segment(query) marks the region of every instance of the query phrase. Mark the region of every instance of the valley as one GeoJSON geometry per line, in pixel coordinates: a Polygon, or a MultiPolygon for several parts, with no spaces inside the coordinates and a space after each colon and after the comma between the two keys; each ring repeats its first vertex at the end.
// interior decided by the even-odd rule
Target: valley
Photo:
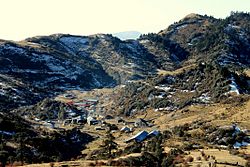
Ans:
{"type": "Polygon", "coordinates": [[[250,17],[249,13],[236,12],[224,19],[218,19],[205,15],[191,14],[158,33],[152,33],[141,35],[138,39],[121,40],[109,34],[99,34],[87,36],[81,36],[65,34],[56,34],[48,36],[38,36],[15,42],[0,40],[0,151],[1,165],[34,167],[39,166],[146,166],[150,165],[157,166],[250,166],[250,72],[250,17]]]}

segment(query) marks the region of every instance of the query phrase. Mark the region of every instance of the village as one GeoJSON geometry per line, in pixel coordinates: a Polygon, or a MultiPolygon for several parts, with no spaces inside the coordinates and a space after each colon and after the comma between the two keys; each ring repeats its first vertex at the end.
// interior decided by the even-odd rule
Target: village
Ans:
{"type": "MultiPolygon", "coordinates": [[[[194,157],[199,157],[199,150],[206,150],[206,152],[213,154],[218,154],[218,157],[221,157],[220,153],[222,149],[230,160],[231,164],[235,164],[239,162],[244,165],[245,161],[239,158],[235,155],[232,155],[225,151],[232,148],[244,153],[244,149],[248,150],[250,141],[249,134],[249,130],[242,129],[242,124],[238,125],[236,123],[226,122],[213,128],[206,130],[204,137],[200,142],[193,142],[191,137],[199,136],[200,130],[206,127],[214,116],[207,116],[207,113],[211,112],[209,108],[214,111],[214,107],[212,104],[207,110],[202,110],[197,106],[199,112],[192,106],[188,109],[165,113],[160,110],[150,110],[142,114],[135,117],[118,116],[107,111],[111,109],[115,110],[110,102],[114,97],[115,89],[100,89],[92,91],[82,91],[76,90],[72,91],[68,91],[56,97],[55,100],[63,104],[63,110],[61,110],[59,106],[60,111],[54,114],[53,119],[48,119],[42,120],[34,115],[28,118],[38,130],[40,128],[45,128],[49,131],[55,131],[59,132],[75,128],[94,137],[94,141],[90,142],[82,152],[83,156],[88,158],[92,153],[100,149],[100,146],[105,138],[108,130],[114,136],[114,140],[118,145],[121,150],[131,146],[135,143],[140,143],[144,145],[159,135],[171,135],[171,140],[164,142],[164,152],[168,153],[171,149],[178,148],[186,149],[187,142],[194,151],[186,151],[186,154],[190,154],[194,157]],[[199,122],[200,118],[198,116],[204,117],[203,122],[199,122]],[[184,114],[184,113],[188,114],[187,118],[184,114]],[[226,141],[230,141],[230,146],[226,141]]],[[[205,163],[213,163],[216,161],[212,159],[205,163]]],[[[223,156],[219,162],[224,163],[223,156]]],[[[201,160],[195,160],[196,163],[201,163],[201,160]]],[[[142,154],[136,154],[136,156],[140,156],[142,154]]]]}
{"type": "MultiPolygon", "coordinates": [[[[90,134],[97,138],[100,138],[105,135],[107,129],[109,128],[114,135],[117,136],[118,141],[117,142],[123,145],[132,141],[141,142],[146,139],[157,135],[161,132],[157,128],[152,122],[152,120],[147,120],[140,118],[129,119],[121,117],[115,117],[109,114],[105,114],[105,104],[100,105],[99,100],[99,96],[86,96],[80,97],[86,92],[78,92],[74,91],[72,92],[68,92],[57,97],[56,100],[62,101],[66,105],[63,110],[66,112],[62,113],[55,113],[54,119],[50,119],[42,120],[34,116],[25,116],[26,118],[34,123],[34,127],[38,129],[41,128],[45,128],[51,131],[59,131],[67,129],[77,128],[82,131],[90,134]],[[75,110],[71,109],[74,108],[75,110]]],[[[109,99],[106,95],[104,100],[108,101],[109,99]]]]}

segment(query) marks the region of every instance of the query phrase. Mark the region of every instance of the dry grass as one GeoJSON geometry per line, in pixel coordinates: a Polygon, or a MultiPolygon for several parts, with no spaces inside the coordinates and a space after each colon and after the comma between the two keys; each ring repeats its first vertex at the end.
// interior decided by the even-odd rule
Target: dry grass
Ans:
{"type": "MultiPolygon", "coordinates": [[[[229,125],[233,123],[237,122],[239,126],[243,129],[250,129],[250,122],[248,121],[250,117],[250,100],[246,101],[248,102],[237,104],[222,104],[200,105],[192,105],[184,109],[173,112],[155,112],[154,110],[150,109],[147,110],[147,114],[138,115],[133,118],[127,118],[127,121],[135,121],[136,118],[143,118],[147,120],[151,120],[154,122],[155,126],[148,128],[141,129],[137,127],[134,132],[130,134],[117,132],[112,134],[116,137],[115,141],[119,144],[119,149],[124,149],[125,145],[124,140],[127,139],[142,130],[150,131],[156,129],[163,131],[175,126],[183,125],[187,123],[191,123],[195,121],[200,120],[204,122],[208,122],[212,126],[218,126],[229,125]]],[[[224,150],[220,151],[217,149],[209,149],[204,151],[206,155],[214,155],[219,163],[220,162],[238,163],[244,166],[245,160],[242,158],[235,155],[230,155],[229,152],[224,150]]],[[[82,151],[83,154],[88,154],[92,151],[98,148],[102,141],[105,135],[105,131],[95,131],[93,126],[89,126],[87,125],[83,127],[82,131],[89,133],[95,136],[99,136],[99,138],[92,142],[87,145],[87,149],[82,151]]],[[[103,100],[106,95],[111,97],[115,90],[111,89],[102,89],[89,92],[71,91],[76,97],[75,101],[83,99],[87,97],[92,98],[98,97],[103,100]]],[[[195,150],[190,152],[185,159],[189,156],[193,156],[194,161],[188,164],[192,166],[196,166],[199,164],[202,166],[208,166],[208,162],[213,162],[213,159],[204,160],[204,158],[197,160],[199,156],[201,156],[199,151],[195,150]]],[[[175,148],[179,147],[183,145],[183,140],[177,137],[173,137],[164,144],[164,149],[167,153],[171,148],[175,148]]],[[[64,162],[64,163],[76,166],[87,165],[90,163],[96,163],[92,161],[84,161],[64,162]]],[[[188,132],[191,134],[194,133],[203,133],[199,128],[188,132]]],[[[124,125],[122,124],[118,124],[113,120],[106,121],[117,125],[119,129],[124,125]]],[[[250,146],[245,149],[239,151],[243,151],[246,153],[250,153],[250,146]]],[[[60,165],[63,163],[55,163],[55,167],[60,165]]],[[[61,100],[66,100],[62,97],[57,97],[61,100]]],[[[204,143],[199,143],[204,146],[208,146],[204,143]]],[[[176,75],[179,72],[175,72],[176,75]]],[[[44,164],[47,166],[50,164],[44,164]]]]}
{"type": "Polygon", "coordinates": [[[244,71],[247,76],[250,77],[250,69],[247,69],[244,71]]]}
{"type": "Polygon", "coordinates": [[[28,47],[26,46],[39,49],[42,49],[42,46],[40,44],[36,43],[29,42],[24,40],[25,41],[18,41],[18,44],[23,47],[28,47]]]}
{"type": "MultiPolygon", "coordinates": [[[[161,129],[174,126],[183,125],[186,123],[190,123],[196,120],[210,121],[211,125],[219,126],[228,125],[234,123],[238,123],[239,126],[245,129],[250,129],[250,122],[248,121],[250,117],[250,100],[247,101],[247,102],[239,106],[233,106],[229,104],[225,104],[203,105],[192,105],[186,108],[188,112],[183,112],[183,110],[179,110],[175,112],[171,112],[162,116],[158,117],[155,121],[155,123],[161,127],[161,129]]],[[[155,116],[156,115],[160,113],[155,112],[155,116]]],[[[151,113],[151,117],[153,117],[153,113],[151,113]]]]}
{"type": "MultiPolygon", "coordinates": [[[[76,160],[78,161],[73,161],[57,162],[53,163],[54,164],[54,167],[60,167],[64,166],[73,167],[71,166],[78,167],[83,167],[92,166],[96,166],[96,164],[105,164],[108,162],[106,161],[98,161],[82,160],[76,160]]],[[[52,163],[46,163],[42,164],[38,164],[24,165],[24,167],[49,167],[53,166],[51,165],[52,163]]]]}
{"type": "MultiPolygon", "coordinates": [[[[235,155],[232,155],[228,152],[230,151],[224,150],[212,149],[208,149],[206,150],[202,150],[205,154],[206,155],[202,156],[201,151],[197,150],[195,151],[191,151],[186,157],[190,156],[194,157],[194,161],[188,164],[191,166],[197,166],[197,164],[200,164],[202,166],[208,166],[209,163],[214,163],[216,159],[217,164],[218,163],[225,163],[236,164],[238,161],[238,164],[244,166],[246,162],[247,161],[240,157],[235,155]],[[215,158],[215,160],[211,157],[214,156],[215,158]],[[198,158],[199,157],[201,158],[198,158]]],[[[221,165],[216,165],[219,166],[221,165]]],[[[224,166],[223,164],[222,166],[224,166]]]]}
{"type": "Polygon", "coordinates": [[[178,69],[174,71],[169,71],[158,69],[157,72],[158,70],[158,75],[177,75],[182,73],[186,70],[194,69],[197,65],[195,64],[190,64],[192,65],[188,65],[184,67],[178,69]]]}

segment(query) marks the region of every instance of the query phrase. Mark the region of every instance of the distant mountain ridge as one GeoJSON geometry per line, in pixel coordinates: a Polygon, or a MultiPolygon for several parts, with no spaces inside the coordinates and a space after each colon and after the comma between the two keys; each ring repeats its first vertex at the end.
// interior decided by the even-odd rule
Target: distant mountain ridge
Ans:
{"type": "Polygon", "coordinates": [[[141,36],[139,35],[143,35],[139,32],[137,31],[123,31],[125,32],[120,32],[112,34],[113,36],[118,38],[122,40],[134,39],[135,40],[139,38],[141,36]]]}
{"type": "Polygon", "coordinates": [[[142,35],[136,40],[122,40],[107,34],[99,34],[88,36],[81,36],[65,34],[58,34],[34,37],[18,42],[0,40],[0,164],[3,165],[8,158],[8,166],[15,165],[38,163],[46,162],[45,166],[71,166],[118,165],[137,166],[151,164],[158,166],[184,165],[213,164],[227,164],[237,166],[246,166],[243,158],[250,159],[246,153],[250,150],[245,146],[250,143],[249,133],[250,103],[250,13],[235,12],[225,19],[218,19],[205,15],[191,14],[158,33],[151,33],[142,35]],[[127,143],[131,139],[137,137],[144,132],[151,135],[145,135],[145,141],[127,143]],[[230,162],[217,157],[216,152],[230,154],[230,159],[236,159],[230,162]],[[116,148],[116,140],[119,147],[107,153],[108,148],[106,144],[111,142],[116,148]],[[90,118],[99,124],[92,126],[90,118]],[[124,128],[130,129],[125,133],[121,133],[124,128]],[[161,135],[156,138],[150,134],[161,135]],[[128,137],[136,133],[136,137],[128,137]],[[203,148],[206,153],[198,150],[203,148]],[[82,165],[81,161],[87,162],[82,165]]]}
{"type": "Polygon", "coordinates": [[[191,64],[204,62],[208,64],[214,63],[229,69],[231,71],[238,71],[244,69],[249,68],[250,64],[250,16],[246,13],[234,13],[226,19],[216,19],[212,17],[193,14],[188,16],[158,33],[153,33],[142,35],[138,40],[127,40],[123,41],[111,35],[99,34],[88,36],[79,36],[64,34],[59,34],[29,38],[23,41],[16,42],[0,40],[0,96],[2,109],[14,108],[23,105],[32,104],[48,96],[52,96],[59,92],[71,89],[82,89],[87,90],[95,88],[112,87],[119,84],[123,84],[130,80],[137,80],[157,75],[158,70],[165,70],[172,71],[191,64]]]}

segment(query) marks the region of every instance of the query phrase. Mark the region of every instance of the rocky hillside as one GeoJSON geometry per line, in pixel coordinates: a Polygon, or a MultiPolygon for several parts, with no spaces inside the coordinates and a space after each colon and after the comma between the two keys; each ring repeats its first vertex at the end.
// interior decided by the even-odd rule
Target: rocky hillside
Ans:
{"type": "Polygon", "coordinates": [[[249,22],[250,18],[249,14],[243,13],[233,13],[227,19],[216,19],[212,17],[193,14],[188,15],[183,19],[156,34],[151,34],[143,35],[137,40],[130,40],[122,41],[110,35],[99,34],[90,36],[77,36],[62,34],[29,38],[23,41],[16,42],[0,40],[0,88],[1,110],[35,103],[46,97],[54,95],[65,90],[74,89],[81,89],[88,90],[93,88],[108,87],[112,87],[118,84],[122,84],[129,80],[137,80],[156,75],[159,70],[168,70],[172,71],[192,65],[197,65],[197,63],[213,64],[234,73],[240,73],[245,69],[249,69],[250,38],[249,40],[250,27],[249,22]]]}
{"type": "Polygon", "coordinates": [[[158,72],[163,75],[139,82],[132,82],[124,86],[117,95],[113,108],[118,108],[118,114],[122,113],[126,115],[130,115],[147,110],[147,108],[151,108],[155,110],[170,111],[176,110],[192,104],[207,104],[216,102],[220,102],[229,98],[233,95],[249,94],[250,88],[250,79],[246,72],[249,68],[250,43],[249,36],[250,18],[249,14],[241,13],[233,13],[227,19],[216,19],[212,17],[193,14],[188,15],[183,19],[156,34],[152,34],[144,35],[139,39],[140,43],[144,45],[161,58],[161,55],[165,55],[166,61],[161,62],[161,70],[158,72]]]}
{"type": "MultiPolygon", "coordinates": [[[[249,129],[249,125],[250,59],[250,15],[246,13],[233,13],[228,17],[223,19],[191,14],[158,33],[143,35],[137,40],[127,40],[123,41],[110,35],[100,34],[89,36],[77,36],[62,34],[29,38],[23,41],[0,41],[0,153],[6,153],[18,162],[35,163],[67,160],[80,157],[101,159],[107,155],[106,150],[100,142],[105,136],[109,139],[102,142],[112,142],[114,138],[109,130],[116,127],[114,134],[121,149],[111,156],[118,158],[129,153],[138,153],[143,157],[136,163],[141,165],[143,163],[154,164],[144,159],[153,159],[159,164],[162,160],[166,166],[170,166],[184,152],[171,155],[171,151],[163,150],[161,142],[163,140],[168,148],[177,148],[186,151],[190,149],[220,146],[231,148],[240,147],[250,142],[248,135],[249,130],[241,130],[236,123],[245,128],[249,129]],[[152,131],[156,129],[163,132],[163,138],[158,141],[147,142],[149,145],[142,144],[137,147],[135,142],[131,147],[123,148],[125,142],[133,129],[138,134],[142,130],[152,131]],[[129,133],[123,134],[118,129],[122,128],[125,123],[132,129],[129,133]],[[94,88],[112,88],[107,90],[99,91],[94,88]],[[164,151],[170,156],[163,161],[164,151]],[[61,101],[53,100],[59,93],[61,101]],[[149,158],[150,153],[155,151],[157,154],[149,158]],[[140,118],[145,123],[141,123],[136,118],[140,118]],[[104,133],[105,128],[109,129],[107,134],[104,133]],[[86,119],[88,113],[92,116],[86,119]],[[98,126],[91,126],[97,122],[98,126]],[[181,142],[184,148],[179,147],[181,142]],[[154,149],[150,149],[150,143],[154,149]],[[77,117],[82,119],[78,122],[77,117]],[[144,155],[145,150],[149,152],[144,155]]],[[[131,160],[133,167],[136,160],[131,160]]]]}
{"type": "Polygon", "coordinates": [[[166,73],[160,76],[141,81],[133,81],[123,86],[116,95],[112,106],[118,115],[123,114],[127,116],[131,116],[138,113],[143,113],[149,109],[157,111],[169,112],[184,108],[193,104],[206,104],[219,103],[228,100],[227,103],[231,103],[230,99],[234,96],[238,96],[240,97],[245,94],[249,94],[250,90],[250,84],[249,86],[250,77],[246,76],[245,73],[235,73],[230,71],[226,68],[222,67],[218,64],[211,64],[201,63],[196,66],[192,66],[188,68],[170,73],[166,73]]]}
{"type": "Polygon", "coordinates": [[[20,117],[14,114],[10,113],[0,113],[0,132],[1,154],[1,163],[3,160],[4,150],[8,152],[8,156],[12,158],[12,160],[19,159],[23,162],[27,162],[31,163],[48,161],[46,162],[55,161],[59,161],[67,159],[69,160],[72,157],[79,155],[81,151],[85,146],[89,142],[93,140],[93,137],[86,133],[82,133],[80,130],[76,129],[56,131],[49,131],[44,128],[38,124],[31,123],[20,117]],[[69,150],[66,153],[65,150],[69,150]]]}
{"type": "Polygon", "coordinates": [[[183,19],[178,22],[171,25],[166,29],[161,31],[157,34],[151,34],[145,35],[141,37],[141,42],[148,46],[153,45],[157,47],[161,46],[161,48],[169,51],[170,59],[175,59],[180,61],[184,65],[191,62],[196,61],[207,61],[209,62],[214,61],[219,64],[223,66],[229,66],[238,68],[241,67],[249,67],[250,59],[249,60],[250,44],[249,38],[250,28],[250,18],[249,14],[245,13],[234,13],[232,12],[230,16],[224,19],[216,19],[212,17],[199,15],[195,14],[191,14],[187,16],[183,19]]]}
{"type": "Polygon", "coordinates": [[[144,77],[147,71],[152,71],[156,68],[152,62],[151,58],[144,55],[144,51],[140,48],[134,51],[136,44],[129,42],[122,42],[118,39],[108,35],[99,35],[88,37],[82,37],[66,35],[55,35],[47,37],[40,37],[32,38],[19,42],[1,41],[0,48],[0,70],[1,92],[0,96],[2,105],[1,109],[6,109],[23,105],[31,104],[38,101],[47,96],[52,96],[58,92],[70,89],[88,89],[104,87],[110,87],[123,82],[128,79],[134,79],[144,77]]]}

